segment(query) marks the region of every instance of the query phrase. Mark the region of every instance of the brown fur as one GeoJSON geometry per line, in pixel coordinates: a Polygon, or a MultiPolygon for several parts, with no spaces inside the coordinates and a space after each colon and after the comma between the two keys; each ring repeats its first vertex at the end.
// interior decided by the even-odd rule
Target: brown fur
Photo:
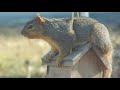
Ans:
{"type": "Polygon", "coordinates": [[[36,39],[36,38],[38,39],[40,38],[46,41],[51,45],[51,49],[47,55],[46,54],[45,62],[47,62],[51,60],[54,55],[59,54],[56,61],[57,64],[60,65],[64,57],[70,54],[72,50],[72,49],[81,44],[85,42],[87,42],[91,43],[98,48],[103,55],[104,59],[108,61],[110,63],[109,68],[109,70],[105,71],[103,77],[110,77],[112,70],[112,45],[110,40],[109,33],[106,27],[102,24],[95,20],[91,18],[81,17],[74,18],[73,20],[70,18],[51,19],[46,19],[39,16],[36,17],[36,18],[26,24],[24,28],[21,33],[25,36],[29,38],[36,39]],[[32,23],[33,28],[31,30],[30,26],[32,23]]]}

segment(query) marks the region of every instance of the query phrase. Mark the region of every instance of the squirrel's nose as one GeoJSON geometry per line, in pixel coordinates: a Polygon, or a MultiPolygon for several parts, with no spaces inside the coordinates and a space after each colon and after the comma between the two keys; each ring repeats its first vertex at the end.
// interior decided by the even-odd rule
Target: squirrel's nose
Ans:
{"type": "Polygon", "coordinates": [[[21,31],[21,34],[24,35],[23,31],[21,31]]]}

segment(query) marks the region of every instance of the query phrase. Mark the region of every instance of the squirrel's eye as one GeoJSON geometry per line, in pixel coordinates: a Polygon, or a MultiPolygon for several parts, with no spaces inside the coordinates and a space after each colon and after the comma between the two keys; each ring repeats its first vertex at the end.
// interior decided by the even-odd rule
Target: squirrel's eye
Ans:
{"type": "Polygon", "coordinates": [[[33,25],[31,24],[27,27],[30,29],[34,28],[33,27],[33,25]]]}

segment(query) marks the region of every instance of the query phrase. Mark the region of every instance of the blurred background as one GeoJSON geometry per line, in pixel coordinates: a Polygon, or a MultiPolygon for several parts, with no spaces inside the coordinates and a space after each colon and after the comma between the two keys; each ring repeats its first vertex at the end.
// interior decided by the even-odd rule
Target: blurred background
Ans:
{"type": "MultiPolygon", "coordinates": [[[[36,13],[37,12],[0,12],[0,78],[27,78],[25,77],[31,78],[29,77],[36,78],[44,78],[46,73],[46,66],[42,65],[40,58],[47,52],[50,48],[49,44],[42,40],[31,40],[26,38],[21,35],[21,30],[25,24],[27,22],[35,17],[36,13]]],[[[89,17],[93,18],[99,21],[105,25],[108,29],[110,33],[111,39],[114,47],[113,64],[113,71],[112,76],[113,78],[117,78],[120,77],[120,19],[120,12],[89,12],[89,17]]],[[[56,18],[71,17],[73,13],[69,12],[40,12],[40,15],[47,18],[56,18]]]]}

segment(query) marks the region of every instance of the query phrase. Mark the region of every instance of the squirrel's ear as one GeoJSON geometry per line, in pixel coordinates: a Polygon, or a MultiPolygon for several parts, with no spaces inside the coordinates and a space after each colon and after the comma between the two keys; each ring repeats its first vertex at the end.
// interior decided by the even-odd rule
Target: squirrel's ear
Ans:
{"type": "Polygon", "coordinates": [[[41,22],[45,22],[45,19],[40,16],[40,14],[37,14],[36,19],[40,21],[41,22]]]}

